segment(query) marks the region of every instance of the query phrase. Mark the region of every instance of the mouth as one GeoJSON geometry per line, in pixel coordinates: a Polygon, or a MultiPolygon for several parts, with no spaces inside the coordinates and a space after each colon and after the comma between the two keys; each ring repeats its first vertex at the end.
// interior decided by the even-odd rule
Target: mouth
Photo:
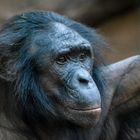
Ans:
{"type": "Polygon", "coordinates": [[[101,112],[101,108],[100,107],[98,108],[92,108],[82,109],[72,108],[69,110],[75,111],[81,113],[88,113],[92,114],[90,113],[95,114],[100,114],[101,112]]]}
{"type": "Polygon", "coordinates": [[[81,125],[84,127],[94,126],[99,122],[101,114],[101,109],[99,106],[98,108],[94,108],[82,109],[76,109],[78,108],[74,109],[76,108],[70,109],[69,110],[72,115],[73,113],[74,119],[74,120],[77,119],[76,123],[79,122],[80,122],[80,126],[81,125]],[[81,121],[82,119],[82,123],[81,121]]]}

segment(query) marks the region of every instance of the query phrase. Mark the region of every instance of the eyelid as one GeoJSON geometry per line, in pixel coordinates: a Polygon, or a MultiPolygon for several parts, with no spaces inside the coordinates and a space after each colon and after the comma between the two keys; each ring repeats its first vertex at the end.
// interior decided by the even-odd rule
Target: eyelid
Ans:
{"type": "Polygon", "coordinates": [[[70,49],[66,49],[68,48],[62,50],[58,50],[57,53],[58,57],[60,55],[65,55],[69,53],[70,53],[70,49]]]}
{"type": "MultiPolygon", "coordinates": [[[[62,57],[66,57],[67,61],[68,60],[76,61],[80,59],[79,58],[80,54],[84,53],[86,59],[86,57],[91,57],[92,59],[92,54],[91,50],[87,48],[83,48],[79,47],[78,49],[76,48],[75,48],[71,49],[73,48],[61,50],[62,51],[58,52],[56,59],[56,62],[58,58],[62,57]]],[[[84,58],[83,59],[84,61],[84,58]]]]}
{"type": "Polygon", "coordinates": [[[92,56],[91,52],[89,51],[91,50],[87,50],[83,49],[84,50],[79,50],[76,52],[75,53],[76,56],[78,56],[82,54],[84,54],[86,56],[92,56]]]}
{"type": "Polygon", "coordinates": [[[60,64],[61,65],[65,64],[68,61],[69,58],[68,58],[68,55],[67,54],[60,54],[57,56],[55,61],[56,61],[56,63],[60,64]],[[62,61],[61,61],[61,58],[64,58],[64,59],[62,59],[62,61]],[[60,59],[60,60],[59,59],[60,59]],[[63,60],[64,60],[64,61],[63,60]]]}

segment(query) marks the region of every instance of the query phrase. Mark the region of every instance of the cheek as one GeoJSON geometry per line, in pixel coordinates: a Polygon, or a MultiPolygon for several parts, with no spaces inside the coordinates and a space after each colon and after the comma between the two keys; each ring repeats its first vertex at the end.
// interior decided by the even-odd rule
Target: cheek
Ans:
{"type": "Polygon", "coordinates": [[[92,59],[86,59],[83,63],[84,66],[87,71],[91,74],[94,62],[92,59]]]}
{"type": "Polygon", "coordinates": [[[64,65],[59,65],[55,63],[56,64],[53,64],[51,69],[50,72],[52,73],[50,73],[54,79],[58,80],[59,82],[65,84],[65,83],[68,79],[68,74],[69,76],[70,71],[72,71],[72,68],[75,66],[73,66],[69,63],[68,63],[64,65]]]}
{"type": "MultiPolygon", "coordinates": [[[[100,94],[94,83],[94,81],[92,81],[92,85],[91,87],[87,87],[82,83],[77,83],[77,75],[81,72],[83,72],[79,69],[75,72],[73,69],[69,70],[65,67],[65,70],[68,70],[66,71],[62,70],[64,72],[61,73],[60,74],[60,70],[56,72],[54,71],[48,71],[40,76],[40,81],[45,95],[51,99],[51,100],[56,112],[62,117],[62,119],[72,122],[85,127],[86,126],[91,126],[95,125],[98,121],[100,117],[101,110],[96,110],[96,108],[100,106],[100,94]],[[60,75],[63,74],[63,73],[67,75],[60,75]],[[70,88],[66,87],[68,86],[72,88],[70,88]]],[[[90,74],[83,73],[85,74],[83,76],[87,75],[91,79],[90,74]]]]}
{"type": "Polygon", "coordinates": [[[50,74],[44,74],[40,76],[40,83],[45,95],[50,97],[51,96],[58,95],[59,93],[58,83],[56,79],[53,79],[52,75],[51,77],[50,74]]]}

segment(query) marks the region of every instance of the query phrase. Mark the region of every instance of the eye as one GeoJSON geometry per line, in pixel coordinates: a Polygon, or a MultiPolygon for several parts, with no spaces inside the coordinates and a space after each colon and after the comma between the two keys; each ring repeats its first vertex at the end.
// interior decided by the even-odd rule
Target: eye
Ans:
{"type": "Polygon", "coordinates": [[[85,56],[87,56],[85,52],[81,52],[79,55],[79,60],[82,61],[87,57],[85,56]]]}
{"type": "Polygon", "coordinates": [[[59,56],[56,60],[56,61],[58,64],[62,64],[66,63],[68,58],[67,57],[66,55],[61,55],[63,56],[59,56]]]}

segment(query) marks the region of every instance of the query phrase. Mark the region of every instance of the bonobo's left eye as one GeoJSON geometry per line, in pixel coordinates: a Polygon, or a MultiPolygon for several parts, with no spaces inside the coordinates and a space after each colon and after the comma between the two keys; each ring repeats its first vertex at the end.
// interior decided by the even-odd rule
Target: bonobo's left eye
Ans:
{"type": "Polygon", "coordinates": [[[61,55],[57,57],[56,62],[57,63],[62,65],[66,63],[68,59],[67,55],[61,55]]]}
{"type": "Polygon", "coordinates": [[[83,61],[90,57],[90,53],[89,53],[85,51],[86,52],[80,52],[78,56],[79,61],[83,61]]]}
{"type": "Polygon", "coordinates": [[[82,61],[87,57],[87,54],[85,52],[81,52],[79,55],[79,60],[82,61]]]}

